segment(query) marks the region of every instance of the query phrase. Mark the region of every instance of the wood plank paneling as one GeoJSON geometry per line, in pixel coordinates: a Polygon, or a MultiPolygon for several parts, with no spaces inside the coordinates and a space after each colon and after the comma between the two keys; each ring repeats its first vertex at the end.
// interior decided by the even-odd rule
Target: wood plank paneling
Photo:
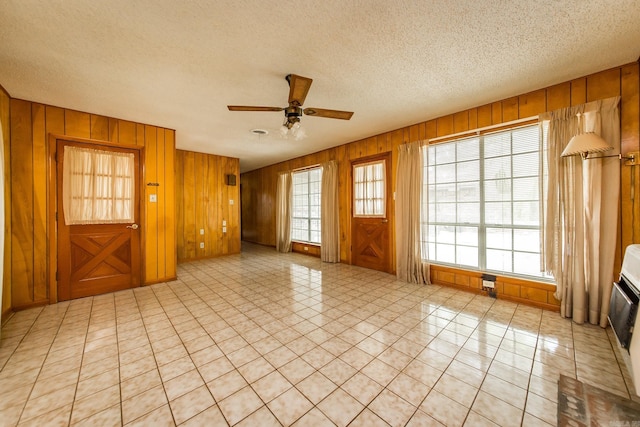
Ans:
{"type": "Polygon", "coordinates": [[[36,302],[34,298],[34,259],[33,242],[34,238],[33,221],[33,154],[31,116],[31,102],[13,99],[11,103],[11,145],[11,216],[12,232],[11,236],[12,304],[14,308],[24,301],[28,303],[36,302]]]}
{"type": "Polygon", "coordinates": [[[47,185],[48,181],[47,172],[47,142],[45,118],[45,105],[32,103],[31,107],[33,152],[33,249],[34,253],[33,270],[34,293],[33,297],[35,301],[44,301],[48,299],[47,265],[47,258],[43,256],[35,256],[35,254],[47,254],[47,185]]]}
{"type": "Polygon", "coordinates": [[[535,116],[546,111],[546,90],[539,90],[525,94],[518,97],[518,118],[527,118],[535,116]]]}
{"type": "MultiPolygon", "coordinates": [[[[163,278],[169,279],[177,276],[176,233],[176,224],[175,220],[176,216],[176,206],[174,202],[175,188],[175,130],[164,129],[165,138],[164,141],[164,166],[163,168],[165,176],[165,196],[166,202],[164,215],[165,221],[165,226],[164,230],[165,238],[165,251],[164,255],[165,261],[165,275],[163,278]]],[[[164,256],[161,252],[158,256],[164,256]]]]}
{"type": "Polygon", "coordinates": [[[502,119],[500,123],[505,123],[519,119],[518,97],[513,97],[505,100],[501,102],[502,108],[502,119]]]}
{"type": "Polygon", "coordinates": [[[11,213],[11,143],[11,135],[10,96],[0,86],[0,122],[3,141],[4,168],[4,213],[5,224],[3,270],[3,282],[2,295],[0,295],[0,311],[1,319],[0,323],[4,323],[11,311],[12,305],[12,281],[11,244],[12,240],[11,213]]]}
{"type": "Polygon", "coordinates": [[[88,113],[80,112],[72,110],[65,110],[65,134],[66,136],[82,138],[91,138],[91,115],[88,113]]]}
{"type": "Polygon", "coordinates": [[[617,68],[605,71],[586,77],[586,85],[587,93],[586,91],[587,102],[618,96],[620,96],[621,78],[620,74],[622,69],[617,68]]]}
{"type": "Polygon", "coordinates": [[[453,133],[458,133],[466,131],[469,129],[469,114],[468,110],[453,114],[453,133]]]}
{"type": "Polygon", "coordinates": [[[562,108],[566,108],[571,106],[571,82],[567,82],[550,87],[546,89],[546,111],[553,111],[562,108]]]}
{"type": "MultiPolygon", "coordinates": [[[[380,152],[380,141],[386,139],[392,154],[392,183],[395,189],[395,179],[398,145],[423,136],[429,139],[500,124],[517,119],[533,117],[540,113],[586,102],[587,98],[591,100],[613,96],[622,83],[622,128],[623,150],[638,151],[638,106],[638,64],[634,63],[578,79],[474,108],[381,134],[376,136],[377,152],[380,152]]],[[[246,187],[250,189],[248,194],[243,194],[243,226],[242,235],[244,239],[267,245],[275,245],[275,214],[272,203],[264,203],[275,197],[275,187],[273,183],[278,171],[307,166],[322,156],[317,154],[290,160],[289,164],[282,163],[242,174],[243,193],[246,187]]],[[[350,263],[351,208],[350,161],[369,152],[369,138],[332,148],[339,163],[339,198],[341,245],[340,257],[342,262],[350,263]]],[[[553,298],[554,286],[504,278],[498,287],[504,298],[557,310],[558,301],[553,298]]],[[[631,168],[623,168],[622,179],[622,221],[627,221],[622,228],[622,242],[640,242],[640,214],[632,221],[628,218],[635,212],[640,212],[640,196],[630,202],[631,168]]],[[[440,282],[479,292],[481,288],[479,277],[469,272],[438,271],[434,265],[435,273],[431,275],[440,282]]],[[[640,183],[640,167],[634,167],[635,181],[640,183]]]]}
{"type": "Polygon", "coordinates": [[[477,108],[477,128],[481,128],[489,126],[492,124],[492,108],[491,104],[487,104],[477,108]]]}
{"type": "Polygon", "coordinates": [[[449,115],[437,119],[437,137],[445,136],[453,133],[453,115],[449,115]]]}
{"type": "Polygon", "coordinates": [[[159,182],[157,174],[157,128],[154,126],[145,125],[145,168],[144,172],[145,194],[144,206],[145,216],[144,230],[145,242],[144,246],[145,250],[144,257],[145,261],[144,278],[145,283],[153,283],[157,281],[159,277],[158,264],[158,242],[159,238],[158,221],[158,202],[151,202],[150,198],[153,194],[156,198],[156,200],[160,197],[159,192],[159,182]],[[150,183],[155,185],[147,185],[150,183]]]}
{"type": "MultiPolygon", "coordinates": [[[[213,257],[240,252],[240,220],[239,185],[231,186],[226,185],[225,174],[239,175],[239,159],[187,151],[176,150],[176,170],[184,176],[176,181],[176,205],[179,231],[181,235],[177,241],[178,261],[183,261],[213,257]],[[226,234],[222,229],[222,220],[226,221],[226,234]],[[204,243],[204,248],[200,248],[200,243],[204,243]],[[204,235],[200,234],[200,230],[204,230],[204,235]]],[[[250,189],[243,188],[243,192],[248,190],[250,195],[250,189]]],[[[252,201],[243,201],[251,205],[252,201]]]]}
{"type": "Polygon", "coordinates": [[[90,133],[90,138],[93,139],[107,141],[109,140],[109,118],[101,116],[90,114],[90,122],[91,126],[90,133]]]}
{"type": "MultiPolygon", "coordinates": [[[[147,268],[157,271],[152,277],[157,281],[175,277],[175,214],[173,210],[175,172],[173,165],[174,161],[175,139],[173,131],[129,122],[122,122],[118,119],[20,100],[12,99],[10,103],[10,143],[6,141],[11,167],[10,192],[12,196],[7,205],[11,207],[11,220],[7,222],[12,225],[10,252],[11,288],[11,308],[18,309],[57,300],[55,273],[57,264],[54,223],[50,218],[49,212],[55,212],[55,195],[48,193],[50,181],[56,178],[50,167],[50,157],[55,154],[55,150],[50,152],[50,135],[72,138],[91,138],[88,142],[118,142],[122,144],[144,146],[147,134],[154,138],[151,157],[145,156],[144,170],[162,178],[164,211],[153,218],[143,217],[143,235],[147,244],[150,240],[154,245],[144,247],[145,261],[143,272],[147,274],[147,268]],[[158,152],[156,131],[162,133],[161,144],[161,164],[158,165],[158,152]],[[150,223],[155,233],[151,234],[144,226],[150,223]],[[158,265],[162,267],[162,273],[158,273],[158,265]],[[161,228],[156,227],[159,221],[161,228]],[[13,226],[15,218],[17,226],[13,226]]],[[[142,214],[148,214],[148,203],[143,203],[144,209],[142,214]]],[[[145,185],[145,193],[150,188],[145,185]]],[[[141,193],[140,197],[149,196],[141,193]]]]}

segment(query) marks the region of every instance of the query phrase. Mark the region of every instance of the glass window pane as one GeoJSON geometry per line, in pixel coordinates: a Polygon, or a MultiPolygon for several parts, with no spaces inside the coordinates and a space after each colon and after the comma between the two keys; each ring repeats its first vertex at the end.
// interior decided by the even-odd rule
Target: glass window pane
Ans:
{"type": "Polygon", "coordinates": [[[478,267],[478,247],[457,246],[456,262],[460,265],[475,267],[478,267]]]}
{"type": "Polygon", "coordinates": [[[459,203],[457,206],[457,222],[459,223],[466,224],[470,223],[474,224],[478,224],[480,221],[480,203],[459,203]]]}
{"type": "Polygon", "coordinates": [[[540,252],[540,234],[539,230],[535,229],[514,229],[514,249],[519,251],[536,252],[540,252]]]}
{"type": "Polygon", "coordinates": [[[436,260],[440,262],[451,263],[455,263],[455,246],[447,244],[441,244],[437,243],[436,246],[436,260]]]}
{"type": "Polygon", "coordinates": [[[485,181],[485,200],[490,201],[506,201],[511,200],[511,179],[503,179],[499,180],[495,180],[485,181]]]}
{"type": "Polygon", "coordinates": [[[517,225],[522,225],[539,226],[539,202],[514,202],[513,205],[513,223],[517,225]]]}
{"type": "Polygon", "coordinates": [[[479,201],[480,197],[479,182],[465,182],[463,183],[458,183],[455,196],[457,197],[457,202],[468,202],[479,201]]]}
{"type": "Polygon", "coordinates": [[[478,159],[477,160],[458,163],[457,168],[457,181],[478,181],[480,178],[480,169],[479,167],[480,163],[478,159]]]}
{"type": "Polygon", "coordinates": [[[517,155],[512,156],[513,170],[513,176],[516,177],[535,176],[536,178],[539,174],[539,160],[540,156],[538,152],[536,152],[517,155]]]}
{"type": "Polygon", "coordinates": [[[451,163],[455,162],[455,153],[456,155],[455,147],[455,143],[443,143],[435,145],[436,150],[435,151],[435,163],[438,164],[451,163]]]}
{"type": "Polygon", "coordinates": [[[513,272],[512,265],[512,252],[503,250],[487,249],[487,258],[486,262],[487,266],[487,269],[492,270],[509,272],[513,272]]]}
{"type": "Polygon", "coordinates": [[[471,246],[476,246],[477,248],[478,242],[478,227],[456,227],[456,240],[457,244],[471,246]]]}
{"type": "Polygon", "coordinates": [[[487,248],[504,249],[512,249],[512,229],[492,228],[486,228],[486,244],[487,248]]]}
{"type": "Polygon", "coordinates": [[[468,160],[479,159],[480,138],[472,138],[470,139],[463,140],[456,143],[457,161],[462,162],[468,160]]]}
{"type": "Polygon", "coordinates": [[[436,217],[436,222],[443,222],[454,223],[456,219],[456,203],[439,203],[435,205],[436,217]]]}
{"type": "Polygon", "coordinates": [[[514,266],[513,271],[516,273],[530,275],[541,275],[540,268],[540,253],[532,253],[514,252],[514,266]]]}
{"type": "Polygon", "coordinates": [[[496,158],[486,159],[484,165],[484,179],[500,179],[507,178],[511,176],[511,157],[498,157],[496,158]]]}
{"type": "Polygon", "coordinates": [[[538,188],[539,182],[537,177],[533,177],[531,178],[521,178],[513,179],[513,200],[538,200],[538,188]]]}
{"type": "Polygon", "coordinates": [[[435,166],[435,181],[433,182],[440,183],[448,183],[455,182],[456,178],[456,164],[446,164],[444,165],[439,165],[435,166]]]}
{"type": "Polygon", "coordinates": [[[497,134],[486,135],[484,138],[484,154],[485,158],[500,156],[511,155],[511,136],[509,132],[495,133],[497,134]]]}
{"type": "Polygon", "coordinates": [[[511,202],[485,202],[485,223],[490,224],[502,224],[511,225],[511,202]]]}
{"type": "Polygon", "coordinates": [[[436,241],[439,243],[446,243],[455,244],[455,227],[451,226],[436,226],[435,231],[436,241]]]}

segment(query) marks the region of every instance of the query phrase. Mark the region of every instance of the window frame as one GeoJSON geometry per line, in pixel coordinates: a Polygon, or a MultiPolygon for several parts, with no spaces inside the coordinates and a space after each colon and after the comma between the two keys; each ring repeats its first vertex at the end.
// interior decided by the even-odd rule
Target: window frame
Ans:
{"type": "Polygon", "coordinates": [[[322,183],[322,166],[318,165],[292,171],[292,192],[291,221],[291,238],[292,242],[302,243],[321,246],[321,205],[322,183]],[[307,174],[306,202],[306,206],[308,214],[306,217],[299,216],[295,216],[296,209],[296,195],[295,174],[307,174]],[[306,220],[306,224],[307,240],[303,240],[299,238],[294,238],[294,230],[304,230],[299,228],[294,228],[295,220],[306,220]],[[312,198],[317,194],[318,201],[318,210],[319,214],[317,218],[311,216],[312,198]],[[310,173],[315,171],[319,171],[319,180],[310,181],[310,173]],[[318,182],[318,192],[313,194],[310,190],[311,184],[318,182]],[[318,230],[312,230],[311,223],[317,220],[319,225],[318,230]],[[311,240],[312,232],[318,232],[318,241],[311,240]]]}
{"type": "Polygon", "coordinates": [[[386,159],[380,159],[361,163],[353,164],[352,167],[352,174],[353,178],[352,180],[353,204],[352,209],[353,213],[353,217],[362,218],[387,218],[387,189],[388,183],[386,159]],[[372,165],[376,165],[380,164],[382,168],[382,204],[382,213],[376,214],[359,214],[357,208],[357,202],[360,200],[368,200],[366,199],[358,199],[356,195],[356,168],[361,167],[366,167],[372,165]]]}
{"type": "MultiPolygon", "coordinates": [[[[532,132],[539,132],[539,127],[537,123],[528,122],[489,130],[447,139],[438,144],[454,144],[454,161],[446,164],[455,165],[454,179],[450,184],[456,188],[455,200],[451,203],[456,205],[456,217],[454,222],[430,221],[429,209],[438,205],[428,200],[422,205],[421,240],[424,260],[430,263],[469,270],[488,272],[529,280],[554,283],[553,277],[544,273],[534,274],[523,272],[514,272],[516,255],[520,253],[541,255],[539,250],[535,252],[518,248],[515,244],[517,231],[536,230],[541,231],[543,224],[542,218],[538,217],[538,225],[521,224],[514,220],[514,202],[521,202],[515,196],[514,179],[523,178],[514,174],[513,158],[518,155],[536,153],[538,158],[538,173],[528,178],[536,177],[538,182],[538,201],[528,199],[524,202],[537,202],[539,212],[546,202],[543,183],[546,179],[545,142],[543,134],[538,136],[538,146],[536,150],[514,153],[513,141],[513,132],[530,127],[532,132]],[[508,177],[510,184],[510,198],[502,201],[510,203],[510,223],[487,223],[486,212],[486,184],[496,178],[486,179],[485,168],[488,158],[509,157],[511,171],[508,177]],[[477,200],[479,207],[478,222],[460,222],[457,214],[458,204],[457,190],[460,182],[477,182],[479,192],[477,200]],[[470,181],[458,180],[458,165],[468,160],[458,160],[457,144],[474,139],[478,139],[478,179],[470,181]],[[477,266],[459,263],[458,255],[458,247],[473,247],[475,246],[458,243],[458,230],[462,227],[473,227],[477,229],[476,250],[477,248],[477,266]],[[485,150],[486,138],[501,133],[509,133],[510,151],[508,155],[498,155],[487,158],[485,150]],[[492,250],[509,251],[511,259],[511,271],[488,268],[488,253],[492,250]],[[489,247],[487,243],[488,235],[487,231],[493,229],[510,230],[510,249],[489,247]],[[432,255],[430,247],[437,247],[438,243],[451,245],[454,249],[454,263],[436,260],[437,252],[432,255]],[[453,243],[441,242],[430,236],[430,229],[436,231],[438,227],[449,227],[453,229],[453,243]]],[[[428,150],[437,144],[424,145],[423,155],[425,160],[424,172],[428,178],[429,167],[436,167],[438,163],[428,164],[428,150]]],[[[423,185],[423,191],[429,192],[429,185],[437,185],[427,180],[423,185]]]]}

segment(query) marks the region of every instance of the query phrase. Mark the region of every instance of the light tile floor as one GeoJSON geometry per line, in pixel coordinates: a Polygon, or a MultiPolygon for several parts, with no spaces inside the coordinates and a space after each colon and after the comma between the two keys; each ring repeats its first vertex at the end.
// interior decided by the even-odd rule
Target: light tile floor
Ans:
{"type": "Polygon", "coordinates": [[[393,276],[347,265],[321,263],[318,259],[295,254],[278,254],[272,249],[243,243],[243,254],[179,265],[178,281],[16,312],[3,328],[0,346],[0,425],[131,425],[346,426],[460,425],[483,426],[543,426],[556,424],[557,378],[562,373],[629,398],[630,379],[610,329],[576,325],[555,313],[434,285],[422,286],[397,282],[393,276]]]}

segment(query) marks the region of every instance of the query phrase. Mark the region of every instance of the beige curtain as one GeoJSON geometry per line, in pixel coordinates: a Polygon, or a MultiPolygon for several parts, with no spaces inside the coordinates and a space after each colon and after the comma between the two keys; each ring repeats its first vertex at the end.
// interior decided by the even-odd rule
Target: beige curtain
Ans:
{"type": "Polygon", "coordinates": [[[396,229],[396,269],[398,279],[411,283],[429,283],[429,265],[422,259],[421,246],[421,214],[423,179],[423,155],[420,142],[415,142],[399,145],[399,150],[396,183],[395,217],[396,229]]]}
{"type": "Polygon", "coordinates": [[[278,252],[291,252],[291,225],[292,203],[292,178],[290,172],[284,172],[279,174],[278,179],[276,195],[276,248],[278,252]]]}
{"type": "Polygon", "coordinates": [[[599,158],[620,153],[620,137],[619,96],[547,113],[540,117],[541,130],[548,125],[547,140],[547,156],[548,166],[547,195],[542,233],[543,268],[554,276],[557,288],[555,296],[561,303],[561,316],[571,318],[578,323],[590,322],[606,328],[613,273],[617,230],[620,187],[620,161],[617,157],[599,158]],[[612,146],[613,150],[599,154],[593,154],[583,161],[579,156],[561,157],[560,155],[571,138],[577,132],[595,131],[612,146]]]}
{"type": "Polygon", "coordinates": [[[128,223],[134,222],[135,172],[134,154],[130,153],[113,152],[69,146],[64,146],[63,182],[63,204],[65,223],[69,225],[77,224],[128,223]]]}
{"type": "Polygon", "coordinates": [[[339,231],[338,183],[338,166],[337,162],[332,160],[321,165],[322,169],[321,198],[321,261],[335,263],[340,262],[339,231]]]}

